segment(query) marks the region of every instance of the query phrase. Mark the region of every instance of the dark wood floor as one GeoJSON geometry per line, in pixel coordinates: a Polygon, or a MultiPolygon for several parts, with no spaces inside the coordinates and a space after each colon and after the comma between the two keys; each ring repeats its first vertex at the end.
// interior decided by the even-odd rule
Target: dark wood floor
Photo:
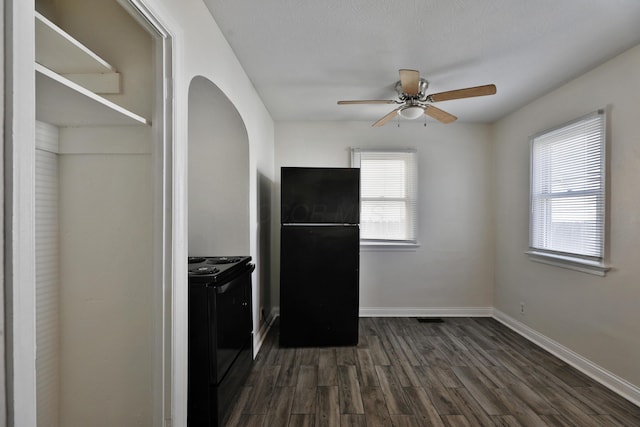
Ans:
{"type": "Polygon", "coordinates": [[[259,353],[253,370],[239,396],[227,426],[370,426],[626,426],[640,426],[640,409],[600,385],[491,318],[445,318],[443,323],[420,323],[414,318],[360,318],[360,345],[353,347],[285,349],[278,346],[278,327],[274,326],[259,353]]]}

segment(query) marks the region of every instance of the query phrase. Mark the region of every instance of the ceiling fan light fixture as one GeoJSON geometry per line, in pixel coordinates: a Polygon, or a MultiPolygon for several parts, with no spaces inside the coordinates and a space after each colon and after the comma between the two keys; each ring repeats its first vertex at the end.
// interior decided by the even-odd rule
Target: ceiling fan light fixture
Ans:
{"type": "Polygon", "coordinates": [[[419,106],[414,105],[412,106],[408,106],[398,111],[398,114],[403,118],[412,120],[416,119],[420,117],[424,114],[424,108],[419,106]]]}
{"type": "MultiPolygon", "coordinates": [[[[414,120],[425,115],[445,124],[456,121],[457,117],[432,105],[436,102],[496,94],[496,86],[492,84],[447,91],[433,94],[426,94],[429,82],[419,76],[419,71],[406,69],[399,70],[400,79],[395,86],[398,96],[396,100],[348,100],[338,101],[338,105],[353,104],[395,104],[399,106],[382,117],[374,123],[371,127],[381,127],[396,117],[402,117],[403,119],[414,120]]],[[[427,122],[425,117],[425,127],[427,122]]]]}

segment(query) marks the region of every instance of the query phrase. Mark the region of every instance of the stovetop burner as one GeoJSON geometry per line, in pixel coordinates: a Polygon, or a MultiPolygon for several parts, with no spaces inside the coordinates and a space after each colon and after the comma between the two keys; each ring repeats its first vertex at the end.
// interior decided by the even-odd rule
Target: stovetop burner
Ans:
{"type": "Polygon", "coordinates": [[[196,267],[189,269],[189,273],[191,274],[198,275],[206,275],[218,273],[220,271],[219,269],[215,267],[205,266],[198,266],[200,267],[196,267]]]}

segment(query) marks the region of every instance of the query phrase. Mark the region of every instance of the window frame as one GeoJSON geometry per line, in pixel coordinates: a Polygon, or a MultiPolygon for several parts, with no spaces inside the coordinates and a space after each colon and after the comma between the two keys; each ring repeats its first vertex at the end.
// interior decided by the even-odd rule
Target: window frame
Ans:
{"type": "Polygon", "coordinates": [[[607,161],[608,131],[608,121],[605,109],[600,109],[557,126],[532,135],[529,140],[530,144],[529,160],[530,164],[529,191],[529,245],[527,253],[532,261],[543,263],[602,276],[610,269],[606,263],[607,221],[608,198],[607,161]],[[572,193],[570,197],[575,197],[579,193],[583,195],[602,196],[602,203],[596,213],[596,220],[600,227],[599,252],[596,256],[571,252],[564,252],[554,248],[542,248],[534,245],[534,222],[536,221],[534,203],[535,196],[534,191],[534,167],[535,163],[534,152],[536,141],[543,136],[571,127],[578,123],[588,120],[596,115],[601,116],[602,122],[600,132],[601,138],[598,143],[600,152],[598,162],[600,167],[599,190],[582,190],[574,192],[570,189],[563,193],[549,194],[542,196],[548,200],[560,200],[569,197],[567,193],[572,193]]]}
{"type": "MultiPolygon", "coordinates": [[[[387,149],[351,148],[351,167],[360,168],[361,164],[361,155],[364,153],[383,154],[387,153],[391,155],[402,153],[410,154],[412,163],[413,173],[413,182],[406,182],[405,189],[407,195],[400,200],[405,200],[407,204],[412,206],[405,218],[411,223],[414,232],[413,239],[391,239],[369,238],[360,237],[360,246],[369,250],[385,250],[389,249],[400,250],[411,250],[420,246],[418,240],[419,201],[418,184],[418,153],[416,148],[387,149]],[[412,186],[413,192],[409,191],[412,186]]],[[[361,175],[361,185],[360,210],[362,215],[362,202],[365,198],[362,190],[363,181],[361,175]]],[[[366,198],[368,200],[377,200],[381,201],[385,198],[366,198]]],[[[393,201],[398,201],[398,198],[393,198],[393,201]]]]}

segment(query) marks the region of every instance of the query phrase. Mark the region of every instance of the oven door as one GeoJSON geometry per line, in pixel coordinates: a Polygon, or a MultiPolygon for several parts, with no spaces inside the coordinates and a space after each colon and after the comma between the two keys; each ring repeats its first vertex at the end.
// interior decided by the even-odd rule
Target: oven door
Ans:
{"type": "Polygon", "coordinates": [[[218,385],[222,380],[236,358],[247,345],[250,337],[252,328],[251,322],[250,303],[251,269],[249,265],[247,269],[229,281],[207,289],[210,293],[209,298],[210,319],[213,319],[213,326],[210,331],[211,335],[210,340],[212,351],[216,356],[211,361],[212,365],[210,371],[212,375],[211,382],[218,385]]]}

